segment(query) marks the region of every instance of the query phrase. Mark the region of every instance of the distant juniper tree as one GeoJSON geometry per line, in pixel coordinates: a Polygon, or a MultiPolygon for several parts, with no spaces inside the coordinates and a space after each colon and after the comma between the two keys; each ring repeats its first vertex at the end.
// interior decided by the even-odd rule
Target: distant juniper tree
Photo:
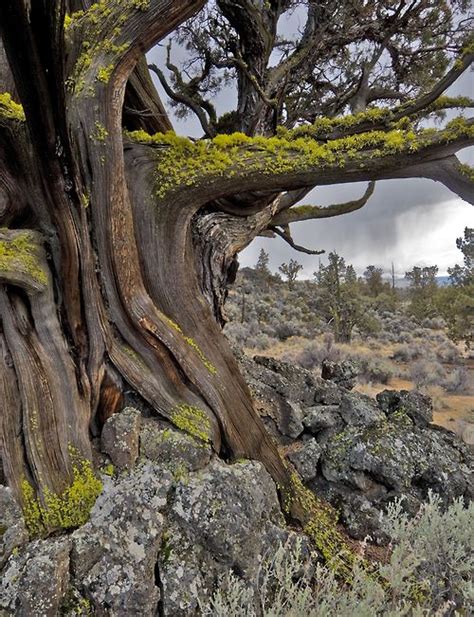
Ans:
{"type": "Polygon", "coordinates": [[[269,263],[270,257],[268,253],[262,248],[259,253],[257,262],[255,266],[255,270],[257,273],[260,281],[267,287],[270,280],[272,276],[272,274],[269,268],[269,263]]]}
{"type": "Polygon", "coordinates": [[[474,228],[470,228],[466,227],[464,230],[464,236],[457,238],[456,245],[463,255],[464,265],[457,264],[453,267],[448,269],[448,275],[449,273],[453,285],[460,287],[466,287],[474,284],[474,228]]]}
{"type": "Polygon", "coordinates": [[[364,305],[360,293],[356,275],[353,266],[346,264],[344,258],[332,251],[328,256],[328,263],[325,267],[322,263],[318,271],[314,273],[320,291],[320,309],[331,326],[336,342],[350,343],[353,329],[357,324],[362,322],[364,315],[364,305]]]}
{"type": "Polygon", "coordinates": [[[290,259],[289,263],[284,263],[279,266],[279,270],[285,278],[286,278],[289,290],[292,291],[294,287],[294,284],[297,278],[298,273],[303,269],[303,266],[296,261],[297,260],[290,259]]]}
{"type": "Polygon", "coordinates": [[[405,277],[409,282],[409,290],[410,304],[408,310],[415,318],[420,321],[424,319],[436,316],[437,312],[435,298],[438,287],[437,280],[438,266],[429,266],[421,267],[415,266],[412,270],[405,273],[405,277]]]}
{"type": "Polygon", "coordinates": [[[390,287],[384,282],[383,277],[383,269],[374,265],[368,265],[364,273],[364,279],[367,287],[367,291],[370,296],[375,298],[390,287]]]}
{"type": "Polygon", "coordinates": [[[439,289],[436,299],[437,308],[441,316],[445,319],[448,329],[448,334],[454,342],[464,341],[467,348],[471,348],[474,342],[474,229],[466,227],[464,231],[464,236],[457,239],[456,244],[463,254],[463,265],[457,264],[448,270],[453,285],[439,289]]]}

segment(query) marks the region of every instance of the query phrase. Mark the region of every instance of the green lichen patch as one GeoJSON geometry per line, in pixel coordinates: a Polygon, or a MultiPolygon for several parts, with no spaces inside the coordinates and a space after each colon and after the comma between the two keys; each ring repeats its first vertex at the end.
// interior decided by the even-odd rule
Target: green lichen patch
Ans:
{"type": "Polygon", "coordinates": [[[90,136],[91,139],[97,142],[105,142],[105,141],[109,134],[104,125],[103,125],[97,121],[95,123],[95,130],[90,136]]]}
{"type": "Polygon", "coordinates": [[[217,369],[206,357],[198,345],[195,340],[190,337],[184,337],[185,342],[191,347],[193,348],[208,371],[213,375],[217,374],[217,369]]]}
{"type": "Polygon", "coordinates": [[[107,84],[119,59],[127,50],[130,46],[130,41],[123,41],[122,26],[136,10],[148,10],[148,0],[117,0],[114,4],[107,0],[101,0],[91,5],[86,11],[78,11],[65,18],[64,26],[67,34],[75,29],[79,30],[82,38],[81,51],[71,74],[66,82],[67,89],[77,95],[93,95],[97,82],[107,84]]]}
{"type": "Polygon", "coordinates": [[[95,475],[90,461],[80,458],[75,451],[75,459],[73,465],[73,481],[62,493],[57,494],[47,489],[43,490],[43,500],[36,498],[33,488],[25,478],[21,484],[24,520],[31,537],[41,536],[53,529],[69,529],[79,527],[86,523],[89,518],[90,511],[102,490],[102,482],[95,475]]]}
{"type": "Polygon", "coordinates": [[[171,414],[171,420],[175,426],[188,433],[192,436],[206,443],[210,443],[211,439],[211,423],[206,413],[198,407],[182,404],[174,408],[171,414]]]}
{"type": "Polygon", "coordinates": [[[150,7],[150,0],[131,0],[131,3],[134,8],[141,11],[147,11],[150,7]]]}
{"type": "Polygon", "coordinates": [[[192,347],[208,371],[213,375],[217,374],[217,369],[206,357],[195,340],[192,338],[184,335],[182,328],[175,322],[171,319],[164,315],[165,322],[174,330],[183,336],[184,341],[191,347],[192,347]]]}
{"type": "Polygon", "coordinates": [[[37,256],[37,246],[30,233],[26,232],[18,233],[13,239],[0,239],[0,270],[25,272],[35,281],[43,286],[47,284],[48,280],[48,276],[37,256]]]}
{"type": "Polygon", "coordinates": [[[97,73],[97,80],[103,83],[108,83],[113,72],[114,68],[114,64],[108,64],[110,65],[100,67],[97,73]]]}
{"type": "Polygon", "coordinates": [[[0,116],[9,119],[24,122],[26,119],[22,105],[16,103],[8,92],[3,92],[5,93],[0,93],[0,116]]]}
{"type": "Polygon", "coordinates": [[[460,173],[471,181],[474,182],[474,167],[471,166],[467,164],[459,164],[458,166],[458,170],[460,173]]]}
{"type": "Polygon", "coordinates": [[[303,527],[304,531],[314,543],[316,547],[323,557],[328,567],[332,569],[337,576],[349,582],[353,574],[353,566],[356,558],[347,541],[337,527],[337,513],[330,505],[317,498],[312,491],[306,488],[297,474],[293,473],[291,477],[291,492],[286,495],[284,509],[289,513],[294,502],[298,502],[298,508],[305,512],[306,522],[303,527]]]}

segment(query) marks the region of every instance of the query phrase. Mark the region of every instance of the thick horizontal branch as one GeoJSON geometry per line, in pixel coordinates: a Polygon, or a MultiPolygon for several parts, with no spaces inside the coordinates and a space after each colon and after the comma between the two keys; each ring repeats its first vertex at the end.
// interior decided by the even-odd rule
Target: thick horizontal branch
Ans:
{"type": "Polygon", "coordinates": [[[474,169],[460,162],[456,156],[451,156],[445,159],[437,161],[427,167],[425,171],[425,177],[442,183],[453,192],[472,205],[474,205],[474,169]]]}
{"type": "Polygon", "coordinates": [[[423,171],[425,165],[451,156],[464,147],[474,144],[474,121],[459,118],[449,123],[443,130],[428,129],[417,133],[410,130],[373,131],[320,145],[311,138],[295,138],[295,132],[288,131],[283,137],[263,138],[251,138],[241,134],[221,135],[210,141],[206,140],[195,142],[169,134],[152,137],[142,133],[133,133],[129,137],[153,146],[149,156],[156,161],[157,183],[156,198],[174,201],[189,198],[191,190],[197,207],[219,197],[255,190],[264,191],[285,191],[312,186],[402,177],[432,177],[423,171]]]}
{"type": "Polygon", "coordinates": [[[372,195],[375,187],[375,182],[371,181],[364,194],[360,199],[338,204],[335,204],[325,207],[313,205],[302,205],[291,208],[276,215],[272,220],[272,225],[286,225],[291,223],[314,219],[327,218],[338,216],[356,211],[365,206],[372,195]]]}

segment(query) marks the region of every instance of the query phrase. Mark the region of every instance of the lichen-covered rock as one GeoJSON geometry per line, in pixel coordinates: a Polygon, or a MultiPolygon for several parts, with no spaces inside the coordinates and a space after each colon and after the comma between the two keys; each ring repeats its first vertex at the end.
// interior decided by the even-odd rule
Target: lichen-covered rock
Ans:
{"type": "Polygon", "coordinates": [[[140,456],[166,466],[174,472],[181,470],[194,471],[206,466],[209,462],[212,454],[211,448],[206,443],[197,440],[190,435],[167,428],[160,427],[154,419],[144,419],[140,432],[140,456]]]}
{"type": "Polygon", "coordinates": [[[388,416],[397,413],[404,413],[411,418],[417,426],[427,426],[433,419],[433,406],[431,398],[417,391],[408,391],[404,390],[400,391],[389,390],[385,390],[375,396],[380,407],[388,416]]]}
{"type": "Polygon", "coordinates": [[[325,380],[332,381],[341,387],[348,390],[352,390],[356,384],[356,380],[358,373],[358,369],[352,360],[345,360],[339,363],[333,362],[328,360],[324,360],[322,366],[321,377],[325,380]]]}
{"type": "Polygon", "coordinates": [[[321,447],[315,439],[311,438],[312,439],[305,440],[299,448],[288,453],[288,457],[295,467],[300,475],[303,481],[307,482],[315,478],[318,472],[318,463],[321,453],[321,447]]]}
{"type": "Polygon", "coordinates": [[[0,611],[19,617],[55,617],[60,614],[59,611],[67,590],[69,579],[69,557],[71,545],[69,538],[38,540],[31,543],[17,554],[11,556],[1,576],[0,583],[0,611]]]}
{"type": "Polygon", "coordinates": [[[468,450],[455,435],[441,428],[418,427],[404,414],[394,415],[390,419],[368,427],[349,426],[341,432],[329,438],[325,445],[321,458],[322,478],[318,478],[311,486],[314,491],[326,497],[343,511],[343,522],[358,530],[358,538],[368,534],[374,536],[375,517],[370,514],[371,525],[364,524],[365,514],[353,510],[354,495],[362,496],[374,507],[380,511],[388,499],[404,495],[410,504],[413,512],[426,498],[429,490],[439,493],[446,503],[459,496],[469,500],[473,498],[472,457],[468,450]]]}
{"type": "Polygon", "coordinates": [[[140,423],[141,415],[139,411],[131,407],[127,407],[121,412],[113,415],[108,419],[103,428],[101,438],[101,445],[102,451],[108,455],[115,466],[121,469],[133,467],[139,455],[139,443],[140,423]]]}
{"type": "Polygon", "coordinates": [[[308,407],[305,411],[303,419],[303,425],[311,434],[316,435],[322,430],[336,428],[343,428],[344,423],[339,412],[339,405],[318,405],[316,406],[308,407]]]}
{"type": "Polygon", "coordinates": [[[104,489],[91,512],[90,521],[72,534],[73,549],[71,554],[73,581],[93,603],[98,613],[106,606],[108,616],[138,615],[145,617],[155,615],[160,595],[154,572],[161,540],[164,518],[160,512],[167,505],[167,497],[173,483],[170,472],[159,466],[147,463],[138,466],[130,473],[115,480],[108,479],[104,484],[104,489]]]}
{"type": "Polygon", "coordinates": [[[247,461],[229,466],[214,459],[207,468],[190,475],[188,482],[179,484],[170,510],[163,551],[159,554],[159,575],[163,590],[163,613],[175,617],[197,614],[198,598],[208,595],[219,575],[232,569],[251,584],[255,579],[256,570],[263,553],[271,550],[286,532],[283,528],[278,532],[276,528],[284,523],[279,506],[275,487],[269,475],[259,463],[247,461]]]}
{"type": "Polygon", "coordinates": [[[0,571],[8,558],[15,549],[25,544],[28,540],[28,536],[21,509],[14,497],[11,489],[5,486],[0,486],[0,571]]]}
{"type": "Polygon", "coordinates": [[[357,393],[347,393],[342,396],[340,405],[339,412],[345,423],[351,426],[369,426],[385,420],[385,415],[378,407],[374,400],[365,395],[357,393]]]}

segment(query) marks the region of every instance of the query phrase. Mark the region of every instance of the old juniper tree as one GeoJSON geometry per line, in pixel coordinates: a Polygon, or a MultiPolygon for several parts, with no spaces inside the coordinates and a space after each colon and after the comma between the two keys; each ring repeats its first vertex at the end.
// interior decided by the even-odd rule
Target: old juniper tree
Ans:
{"type": "MultiPolygon", "coordinates": [[[[62,518],[54,515],[55,508],[78,495],[70,486],[80,486],[87,506],[98,490],[91,466],[93,436],[98,435],[105,418],[121,407],[124,391],[134,391],[157,414],[212,445],[224,457],[249,457],[261,460],[276,481],[288,511],[307,524],[311,504],[284,463],[253,407],[251,396],[221,331],[226,286],[236,273],[236,255],[258,234],[279,235],[294,246],[289,226],[294,222],[339,215],[363,207],[373,191],[373,182],[380,179],[422,177],[439,181],[469,202],[474,203],[472,173],[456,159],[456,151],[474,143],[474,122],[460,117],[435,129],[423,129],[423,119],[452,108],[471,107],[471,100],[446,97],[445,90],[468,68],[474,57],[467,0],[361,1],[221,0],[2,0],[0,7],[0,320],[0,377],[1,457],[5,477],[30,511],[46,527],[77,524],[74,509],[62,518]],[[178,137],[153,86],[143,53],[172,32],[174,40],[165,66],[152,67],[179,113],[195,113],[203,126],[203,140],[178,137]],[[316,185],[369,181],[364,197],[326,208],[297,204],[316,185]],[[237,98],[233,112],[219,116],[212,102],[215,92],[233,82],[237,98]],[[305,26],[291,37],[279,34],[279,20],[292,9],[300,11],[305,26]],[[183,45],[191,57],[183,66],[173,62],[173,47],[183,45]]],[[[313,532],[321,540],[325,529],[319,525],[313,532]]]]}

